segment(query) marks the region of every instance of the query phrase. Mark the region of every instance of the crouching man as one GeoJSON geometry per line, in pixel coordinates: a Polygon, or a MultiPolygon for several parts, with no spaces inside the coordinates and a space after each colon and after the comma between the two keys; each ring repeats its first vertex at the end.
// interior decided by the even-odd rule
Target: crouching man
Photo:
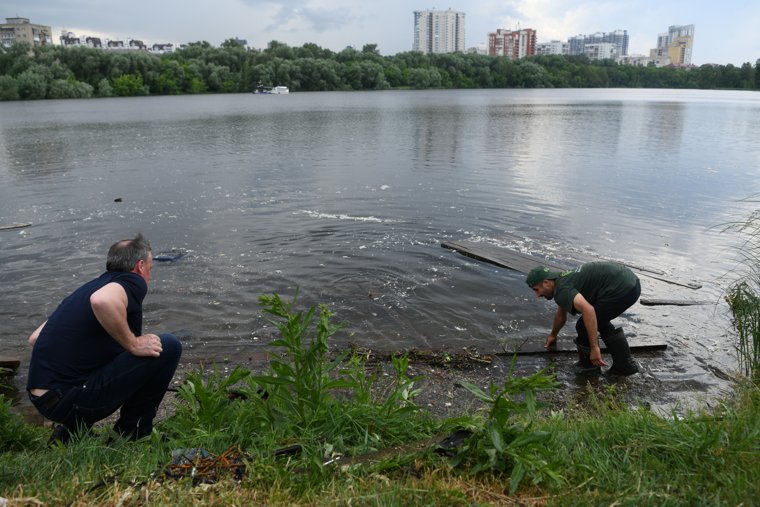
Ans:
{"type": "Polygon", "coordinates": [[[552,271],[544,267],[536,267],[528,273],[526,282],[538,296],[550,300],[554,299],[558,306],[551,331],[545,343],[546,348],[554,347],[559,332],[566,322],[568,313],[573,315],[582,314],[576,324],[577,337],[576,342],[578,353],[577,373],[584,375],[599,375],[606,364],[602,358],[597,336],[598,332],[613,358],[613,363],[607,374],[626,376],[639,372],[639,368],[631,356],[628,342],[621,328],[615,328],[610,322],[634,304],[641,294],[640,281],[630,269],[617,263],[598,261],[584,264],[574,270],[563,272],[552,271]]]}
{"type": "Polygon", "coordinates": [[[181,343],[172,334],[142,334],[142,302],[147,292],[153,262],[150,244],[140,233],[135,238],[116,242],[108,251],[105,273],[80,287],[62,301],[48,319],[32,333],[28,340],[33,347],[27,387],[31,401],[42,415],[56,423],[50,442],[60,441],[66,443],[76,429],[88,429],[96,422],[120,410],[114,429],[128,439],[137,439],[150,435],[157,410],[173,377],[181,355],[181,343]]]}

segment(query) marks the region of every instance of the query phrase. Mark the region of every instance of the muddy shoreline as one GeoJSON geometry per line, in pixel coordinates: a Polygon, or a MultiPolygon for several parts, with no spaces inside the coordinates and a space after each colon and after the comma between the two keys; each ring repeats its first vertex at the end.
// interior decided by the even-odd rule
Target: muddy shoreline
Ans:
{"type": "MultiPolygon", "coordinates": [[[[409,356],[408,377],[415,379],[415,387],[420,391],[414,401],[435,418],[441,419],[486,412],[487,406],[460,385],[464,380],[487,390],[490,385],[502,386],[508,375],[525,376],[544,370],[556,378],[557,388],[540,394],[539,399],[548,410],[556,411],[585,404],[589,389],[601,394],[612,393],[631,407],[643,406],[656,411],[665,417],[672,417],[693,410],[710,409],[731,393],[733,386],[730,373],[708,364],[697,364],[698,372],[676,371],[670,352],[649,352],[637,354],[636,359],[641,369],[640,373],[625,378],[601,376],[594,378],[578,377],[573,372],[573,365],[577,358],[572,354],[555,354],[540,356],[483,355],[474,350],[464,349],[456,352],[412,349],[404,352],[409,356]]],[[[173,413],[176,400],[176,388],[180,386],[188,374],[202,368],[207,371],[231,372],[238,365],[259,374],[268,370],[269,354],[258,353],[239,361],[208,361],[193,359],[183,361],[178,367],[172,386],[159,409],[158,420],[164,419],[173,413]]],[[[387,394],[395,374],[389,358],[401,352],[382,352],[356,348],[356,353],[364,357],[367,374],[376,376],[374,387],[377,397],[387,394]]],[[[22,365],[18,373],[12,380],[12,391],[8,394],[14,403],[14,408],[24,419],[33,424],[46,424],[24,394],[27,365],[22,365]]],[[[116,416],[112,416],[98,424],[108,426],[116,416]]]]}

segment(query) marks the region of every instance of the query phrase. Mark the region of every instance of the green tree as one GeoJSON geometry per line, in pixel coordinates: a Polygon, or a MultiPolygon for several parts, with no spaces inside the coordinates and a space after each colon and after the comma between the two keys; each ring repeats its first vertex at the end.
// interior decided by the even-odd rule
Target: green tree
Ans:
{"type": "Polygon", "coordinates": [[[207,92],[207,87],[205,81],[197,77],[191,77],[189,85],[189,93],[194,94],[201,94],[207,92]]]}
{"type": "Polygon", "coordinates": [[[0,75],[0,100],[6,101],[9,100],[17,100],[20,98],[19,93],[19,89],[18,84],[16,79],[11,76],[5,75],[0,75]]]}
{"type": "Polygon", "coordinates": [[[32,70],[26,70],[18,75],[16,79],[17,80],[19,97],[25,100],[33,100],[46,98],[48,85],[46,77],[32,70]]]}
{"type": "Polygon", "coordinates": [[[757,87],[755,70],[749,62],[743,64],[740,71],[741,78],[741,87],[745,89],[752,90],[756,89],[757,87]]]}
{"type": "Polygon", "coordinates": [[[114,95],[123,97],[128,96],[147,95],[148,91],[144,84],[142,76],[135,74],[125,74],[114,79],[112,85],[114,95]]]}
{"type": "Polygon", "coordinates": [[[57,79],[50,83],[47,97],[52,99],[79,98],[90,98],[93,94],[93,87],[87,83],[79,82],[72,78],[68,80],[57,79]]]}
{"type": "Polygon", "coordinates": [[[254,67],[251,72],[251,78],[253,85],[251,88],[261,85],[266,86],[272,86],[275,80],[275,71],[273,63],[269,62],[264,64],[259,64],[254,67]]]}
{"type": "Polygon", "coordinates": [[[110,97],[114,95],[113,89],[109,80],[104,78],[99,81],[97,88],[97,95],[100,97],[110,97]]]}
{"type": "Polygon", "coordinates": [[[30,55],[31,46],[27,43],[15,43],[9,48],[4,48],[0,49],[0,74],[15,76],[28,69],[34,61],[30,55]]]}
{"type": "Polygon", "coordinates": [[[551,85],[551,84],[547,71],[540,65],[530,61],[521,61],[520,68],[522,76],[522,86],[532,88],[542,88],[551,85]]]}

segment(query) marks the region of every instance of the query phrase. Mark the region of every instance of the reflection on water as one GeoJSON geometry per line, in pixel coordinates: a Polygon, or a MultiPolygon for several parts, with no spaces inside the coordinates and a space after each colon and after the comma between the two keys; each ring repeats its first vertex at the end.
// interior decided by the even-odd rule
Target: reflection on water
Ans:
{"type": "MultiPolygon", "coordinates": [[[[258,295],[274,291],[290,296],[298,286],[303,304],[327,303],[346,328],[335,340],[382,348],[473,346],[488,353],[526,339],[544,340],[554,308],[533,298],[520,274],[475,262],[439,247],[441,241],[455,239],[481,240],[562,261],[604,257],[662,270],[671,276],[704,284],[698,298],[717,302],[714,307],[652,308],[637,306],[623,319],[631,334],[674,343],[665,360],[689,365],[696,355],[731,365],[729,323],[720,297],[733,263],[732,240],[715,227],[748,211],[738,200],[758,192],[760,101],[755,95],[730,92],[611,90],[481,90],[461,91],[293,94],[287,97],[256,97],[249,94],[194,97],[161,97],[0,104],[0,222],[33,222],[23,231],[0,231],[3,296],[0,351],[29,357],[23,339],[72,288],[101,272],[108,244],[142,230],[157,251],[181,248],[189,254],[178,263],[157,264],[146,305],[146,326],[152,331],[182,331],[188,358],[240,356],[269,342],[273,331],[256,304],[258,295]]],[[[680,288],[644,277],[644,296],[661,298],[695,298],[680,288]]]]}

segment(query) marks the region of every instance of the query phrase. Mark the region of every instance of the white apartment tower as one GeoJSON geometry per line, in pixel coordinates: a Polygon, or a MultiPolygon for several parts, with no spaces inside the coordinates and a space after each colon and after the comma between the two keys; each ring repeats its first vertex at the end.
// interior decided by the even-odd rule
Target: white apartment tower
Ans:
{"type": "Polygon", "coordinates": [[[426,10],[422,11],[414,11],[414,36],[413,51],[418,51],[424,53],[452,53],[465,51],[465,13],[449,10],[443,11],[426,10]]]}

